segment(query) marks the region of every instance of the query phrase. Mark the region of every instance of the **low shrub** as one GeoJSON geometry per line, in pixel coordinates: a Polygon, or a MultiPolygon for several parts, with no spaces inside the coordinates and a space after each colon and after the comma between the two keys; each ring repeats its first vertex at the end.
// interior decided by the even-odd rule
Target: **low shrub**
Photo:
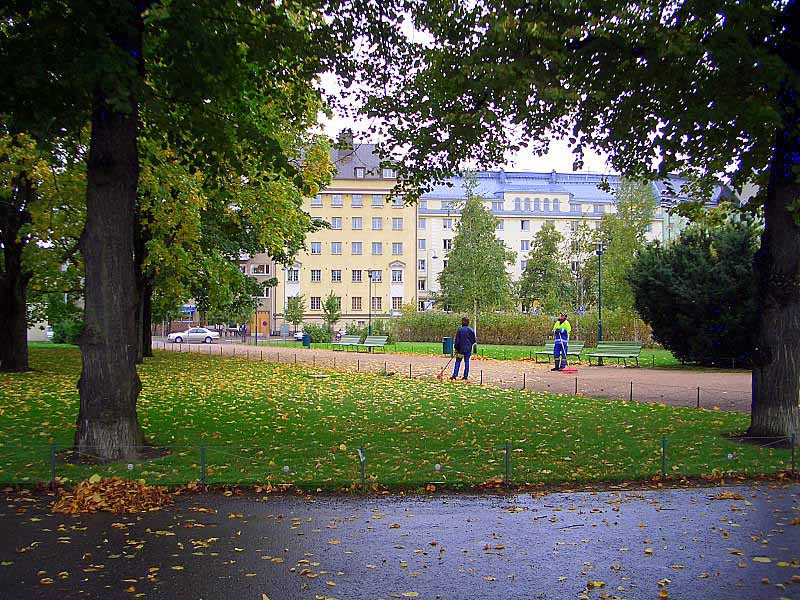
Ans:
{"type": "Polygon", "coordinates": [[[84,326],[83,320],[66,319],[53,324],[53,334],[52,343],[72,344],[77,345],[84,326]]]}
{"type": "Polygon", "coordinates": [[[315,343],[330,343],[332,339],[331,332],[327,325],[321,324],[323,325],[308,323],[306,323],[303,331],[311,336],[311,341],[315,343]]]}

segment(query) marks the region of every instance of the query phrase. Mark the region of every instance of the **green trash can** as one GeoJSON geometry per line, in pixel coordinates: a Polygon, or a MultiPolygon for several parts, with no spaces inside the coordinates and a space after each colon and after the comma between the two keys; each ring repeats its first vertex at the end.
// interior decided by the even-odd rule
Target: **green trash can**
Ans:
{"type": "Polygon", "coordinates": [[[311,337],[310,334],[304,333],[302,339],[302,346],[306,348],[310,348],[311,341],[311,337]]]}
{"type": "Polygon", "coordinates": [[[443,349],[442,352],[444,355],[448,355],[452,356],[454,347],[453,342],[453,337],[443,337],[442,340],[442,345],[443,349]]]}

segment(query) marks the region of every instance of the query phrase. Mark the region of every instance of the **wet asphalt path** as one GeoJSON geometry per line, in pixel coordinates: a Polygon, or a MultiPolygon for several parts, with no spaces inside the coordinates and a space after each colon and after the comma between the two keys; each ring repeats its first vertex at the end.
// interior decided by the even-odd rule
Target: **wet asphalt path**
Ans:
{"type": "Polygon", "coordinates": [[[328,496],[225,496],[220,492],[179,497],[174,506],[158,512],[123,516],[105,514],[74,517],[48,514],[49,497],[5,492],[0,511],[0,598],[155,598],[316,599],[436,598],[459,599],[495,598],[758,599],[800,598],[800,525],[790,524],[800,517],[800,486],[761,485],[747,487],[501,496],[358,497],[328,496]]]}

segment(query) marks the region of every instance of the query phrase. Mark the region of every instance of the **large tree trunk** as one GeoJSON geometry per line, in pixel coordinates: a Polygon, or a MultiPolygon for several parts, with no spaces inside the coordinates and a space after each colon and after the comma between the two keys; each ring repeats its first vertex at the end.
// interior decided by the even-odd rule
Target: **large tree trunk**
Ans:
{"type": "MultiPolygon", "coordinates": [[[[85,327],[80,343],[84,367],[79,381],[80,403],[75,442],[78,451],[104,459],[113,460],[135,456],[144,439],[137,417],[136,404],[141,385],[136,369],[137,334],[136,329],[137,288],[134,264],[134,217],[139,171],[137,147],[138,119],[137,103],[131,98],[129,113],[113,112],[101,91],[95,94],[87,178],[87,221],[80,243],[85,266],[85,327]]],[[[141,21],[133,32],[120,35],[115,41],[136,57],[141,57],[141,21]]]]}
{"type": "Polygon", "coordinates": [[[765,225],[761,248],[755,259],[754,266],[758,280],[760,307],[760,321],[756,349],[754,353],[752,414],[749,435],[787,437],[800,430],[800,227],[797,209],[790,213],[790,206],[800,200],[800,188],[792,171],[792,154],[800,153],[800,140],[788,129],[778,134],[775,155],[771,165],[770,179],[765,206],[765,225]]]}
{"type": "Polygon", "coordinates": [[[30,218],[26,210],[17,210],[16,206],[26,206],[33,192],[32,184],[24,178],[17,186],[18,194],[28,196],[19,198],[17,202],[11,202],[2,209],[0,228],[4,255],[4,268],[0,274],[0,331],[4,332],[6,339],[0,346],[0,371],[13,372],[20,372],[29,370],[28,360],[26,298],[28,284],[31,278],[31,273],[25,270],[22,263],[22,257],[24,244],[19,238],[20,228],[30,218]]]}

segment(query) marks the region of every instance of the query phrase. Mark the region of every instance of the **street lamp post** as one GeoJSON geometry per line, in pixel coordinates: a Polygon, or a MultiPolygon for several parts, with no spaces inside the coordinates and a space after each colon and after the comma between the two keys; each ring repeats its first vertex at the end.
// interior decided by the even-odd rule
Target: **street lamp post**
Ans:
{"type": "Polygon", "coordinates": [[[368,269],[369,288],[368,309],[368,335],[371,336],[372,334],[371,316],[372,306],[372,291],[373,271],[368,269]]]}
{"type": "MultiPolygon", "coordinates": [[[[596,245],[596,254],[598,257],[598,333],[597,338],[598,344],[603,341],[602,332],[602,279],[601,258],[605,250],[605,243],[599,240],[596,245]]],[[[598,365],[603,366],[603,361],[602,357],[598,357],[598,365]]]]}

